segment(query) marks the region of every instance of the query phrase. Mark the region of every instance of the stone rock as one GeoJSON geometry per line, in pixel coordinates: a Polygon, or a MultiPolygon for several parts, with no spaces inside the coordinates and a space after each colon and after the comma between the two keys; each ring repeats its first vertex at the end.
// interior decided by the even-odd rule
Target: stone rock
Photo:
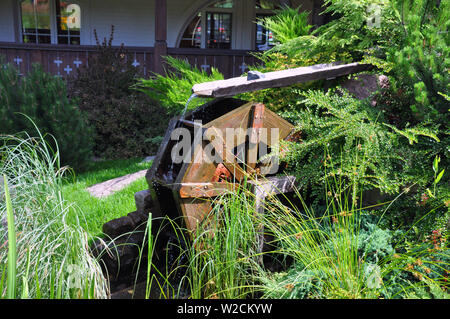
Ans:
{"type": "Polygon", "coordinates": [[[261,79],[261,78],[265,78],[265,76],[262,72],[256,71],[250,71],[248,72],[247,81],[261,79]]]}
{"type": "Polygon", "coordinates": [[[144,228],[148,219],[148,213],[145,213],[141,211],[135,211],[130,213],[126,216],[130,217],[133,220],[134,224],[138,229],[143,228],[144,228]]]}
{"type": "Polygon", "coordinates": [[[148,212],[150,209],[152,205],[152,200],[150,190],[145,190],[137,192],[134,196],[137,211],[142,212],[148,212]]]}
{"type": "Polygon", "coordinates": [[[110,221],[104,224],[102,228],[104,234],[108,235],[111,238],[115,238],[123,234],[133,231],[135,227],[135,225],[132,219],[128,216],[123,216],[125,217],[118,218],[110,221]]]}
{"type": "Polygon", "coordinates": [[[354,96],[358,99],[364,99],[368,98],[375,92],[381,88],[385,88],[389,87],[389,81],[388,77],[384,75],[368,74],[360,74],[353,76],[348,80],[341,84],[341,87],[347,90],[354,96]]]}

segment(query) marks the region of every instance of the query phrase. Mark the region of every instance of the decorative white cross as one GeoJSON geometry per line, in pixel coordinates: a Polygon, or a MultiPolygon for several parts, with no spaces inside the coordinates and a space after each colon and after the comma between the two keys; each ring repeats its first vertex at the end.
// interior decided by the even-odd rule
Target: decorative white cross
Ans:
{"type": "Polygon", "coordinates": [[[244,63],[246,62],[241,62],[243,63],[239,66],[239,70],[240,68],[243,74],[247,68],[248,68],[246,64],[244,63]]]}
{"type": "Polygon", "coordinates": [[[210,65],[208,65],[204,64],[206,65],[201,65],[201,68],[204,70],[202,71],[207,71],[210,67],[210,65]]]}
{"type": "Polygon", "coordinates": [[[76,66],[78,69],[79,67],[82,63],[82,61],[81,61],[77,58],[78,59],[73,62],[76,66]]]}
{"type": "Polygon", "coordinates": [[[134,61],[132,64],[135,68],[136,67],[140,65],[140,64],[135,58],[134,61]]]}
{"type": "Polygon", "coordinates": [[[68,75],[72,70],[73,70],[68,64],[65,69],[64,67],[64,72],[65,70],[68,75]]]}
{"type": "Polygon", "coordinates": [[[19,66],[22,61],[23,63],[23,61],[20,57],[16,57],[15,59],[14,57],[14,62],[19,66]]]}
{"type": "Polygon", "coordinates": [[[63,63],[63,61],[62,61],[58,58],[57,60],[54,60],[54,63],[57,64],[58,68],[61,66],[59,65],[63,63]]]}

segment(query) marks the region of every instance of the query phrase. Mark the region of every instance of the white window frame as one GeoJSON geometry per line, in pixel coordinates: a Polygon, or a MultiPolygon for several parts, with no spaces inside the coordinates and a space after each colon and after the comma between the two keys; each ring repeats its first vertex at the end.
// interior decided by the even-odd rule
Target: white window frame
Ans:
{"type": "MultiPolygon", "coordinates": [[[[51,44],[58,44],[58,30],[56,14],[56,0],[49,0],[50,12],[50,40],[51,44]]],[[[24,43],[23,40],[22,16],[21,7],[21,0],[17,0],[15,3],[17,24],[18,30],[17,35],[17,39],[20,43],[24,43]]],[[[76,4],[80,7],[80,15],[84,14],[83,13],[83,7],[79,0],[72,0],[71,3],[76,4]]],[[[81,46],[82,35],[80,30],[80,44],[81,46]]],[[[83,17],[81,17],[81,22],[83,25],[83,17]]],[[[83,28],[81,25],[81,31],[83,28]]],[[[38,44],[37,42],[33,44],[38,44]]]]}

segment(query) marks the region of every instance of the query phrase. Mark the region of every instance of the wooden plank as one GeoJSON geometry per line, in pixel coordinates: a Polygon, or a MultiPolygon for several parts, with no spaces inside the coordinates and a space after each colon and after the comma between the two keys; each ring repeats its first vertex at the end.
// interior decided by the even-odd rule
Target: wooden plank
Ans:
{"type": "Polygon", "coordinates": [[[181,183],[179,192],[181,198],[201,198],[208,197],[206,198],[214,197],[230,192],[234,192],[239,186],[239,184],[223,182],[199,183],[194,182],[192,183],[181,183]]]}
{"type": "Polygon", "coordinates": [[[271,128],[278,128],[279,137],[279,141],[284,139],[291,133],[294,128],[294,126],[290,123],[279,116],[274,112],[267,108],[265,109],[264,122],[263,127],[268,129],[267,130],[267,141],[272,141],[271,133],[271,128]]]}
{"type": "MultiPolygon", "coordinates": [[[[204,135],[207,139],[208,138],[211,144],[215,149],[217,154],[219,155],[223,162],[223,164],[234,177],[235,180],[240,181],[244,178],[244,172],[237,161],[237,158],[234,154],[232,148],[230,151],[227,147],[227,142],[219,138],[220,136],[224,137],[225,135],[222,133],[217,133],[221,128],[212,127],[208,128],[204,135]],[[214,139],[210,138],[214,136],[214,139]]],[[[238,140],[240,139],[245,143],[245,135],[240,138],[236,136],[234,138],[238,140]]]]}
{"type": "Polygon", "coordinates": [[[256,180],[249,180],[248,182],[252,187],[256,197],[264,199],[266,197],[286,193],[294,191],[296,185],[296,180],[295,176],[285,176],[279,177],[273,176],[275,177],[270,177],[255,181],[256,180]]]}
{"type": "MultiPolygon", "coordinates": [[[[264,73],[264,77],[253,80],[249,80],[245,77],[237,77],[229,79],[196,84],[192,87],[192,92],[200,96],[209,97],[216,97],[233,96],[242,93],[270,88],[282,87],[304,82],[322,79],[332,78],[349,74],[356,73],[370,69],[372,66],[368,64],[351,63],[346,65],[320,64],[306,67],[302,67],[291,69],[264,73]]],[[[242,62],[242,58],[237,60],[242,62]]]]}
{"type": "Polygon", "coordinates": [[[180,198],[178,202],[179,202],[179,207],[182,212],[185,221],[186,227],[190,235],[194,234],[198,224],[203,223],[208,214],[211,210],[211,203],[209,199],[199,198],[180,198]]]}
{"type": "Polygon", "coordinates": [[[265,104],[260,103],[253,105],[252,116],[252,121],[249,139],[249,144],[246,157],[247,159],[247,173],[253,173],[258,159],[258,148],[260,140],[261,133],[261,129],[263,128],[265,113],[265,104]]]}

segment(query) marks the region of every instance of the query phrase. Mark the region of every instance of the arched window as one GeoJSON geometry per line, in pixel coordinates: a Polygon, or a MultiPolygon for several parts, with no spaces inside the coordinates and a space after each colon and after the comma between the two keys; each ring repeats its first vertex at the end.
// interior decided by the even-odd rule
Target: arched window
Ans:
{"type": "Polygon", "coordinates": [[[273,10],[280,8],[283,5],[289,4],[289,0],[227,0],[225,1],[210,1],[210,4],[200,9],[186,26],[178,43],[179,47],[186,48],[240,49],[256,49],[263,50],[269,48],[274,45],[271,33],[259,24],[255,23],[258,19],[269,15],[273,15],[273,10]]]}
{"type": "Polygon", "coordinates": [[[79,5],[70,1],[56,0],[20,0],[20,6],[22,41],[25,43],[47,44],[51,43],[58,44],[65,44],[80,45],[81,17],[81,9],[79,5]]]}
{"type": "Polygon", "coordinates": [[[231,49],[232,37],[232,19],[234,4],[233,0],[217,1],[201,10],[188,25],[184,32],[180,43],[180,47],[195,48],[210,48],[231,49]]]}

